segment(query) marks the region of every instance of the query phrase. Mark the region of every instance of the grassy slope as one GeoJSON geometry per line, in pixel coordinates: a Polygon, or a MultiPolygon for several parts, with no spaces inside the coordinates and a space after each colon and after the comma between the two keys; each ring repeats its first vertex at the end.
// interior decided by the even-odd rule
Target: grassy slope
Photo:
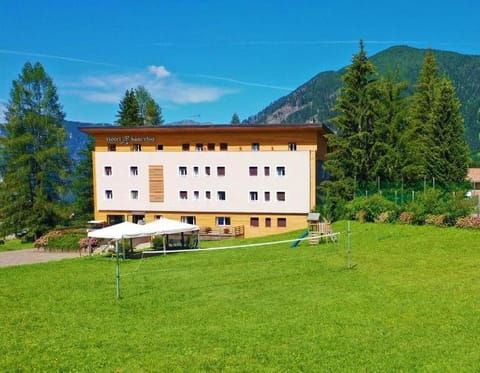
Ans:
{"type": "MultiPolygon", "coordinates": [[[[121,263],[122,300],[115,300],[115,261],[102,258],[85,258],[45,264],[0,269],[0,366],[7,371],[167,371],[393,371],[475,371],[480,365],[480,297],[478,231],[392,225],[352,224],[352,257],[357,266],[352,270],[346,270],[346,233],[341,234],[339,244],[324,244],[316,247],[304,242],[295,249],[290,249],[288,244],[236,250],[180,254],[121,263]]],[[[337,223],[335,229],[345,232],[345,223],[337,223]]]]}
{"type": "Polygon", "coordinates": [[[13,240],[8,240],[4,241],[4,244],[0,245],[0,252],[18,250],[32,248],[34,244],[30,242],[24,243],[19,239],[11,239],[13,240]]]}

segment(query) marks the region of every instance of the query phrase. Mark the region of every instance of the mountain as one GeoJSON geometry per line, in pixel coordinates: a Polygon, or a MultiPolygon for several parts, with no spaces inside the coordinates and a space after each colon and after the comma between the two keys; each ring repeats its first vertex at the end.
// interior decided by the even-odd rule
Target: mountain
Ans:
{"type": "MultiPolygon", "coordinates": [[[[342,84],[340,77],[345,71],[345,67],[337,71],[329,71],[320,73],[291,93],[277,100],[258,113],[246,119],[244,123],[250,124],[273,123],[296,123],[314,122],[330,124],[329,120],[334,116],[332,110],[335,103],[337,93],[342,84]]],[[[456,88],[456,93],[462,104],[462,113],[465,119],[466,132],[465,137],[472,151],[480,152],[480,56],[465,55],[447,51],[433,50],[441,74],[445,73],[453,82],[456,88]]],[[[369,57],[381,75],[387,72],[398,72],[400,80],[406,80],[409,84],[409,93],[411,93],[418,77],[426,50],[403,46],[395,46],[369,57]]]]}
{"type": "Polygon", "coordinates": [[[79,131],[78,127],[84,127],[111,126],[111,124],[101,123],[89,123],[65,120],[63,123],[67,133],[67,137],[66,144],[70,155],[74,160],[78,160],[79,152],[85,148],[88,136],[84,133],[79,131]]]}

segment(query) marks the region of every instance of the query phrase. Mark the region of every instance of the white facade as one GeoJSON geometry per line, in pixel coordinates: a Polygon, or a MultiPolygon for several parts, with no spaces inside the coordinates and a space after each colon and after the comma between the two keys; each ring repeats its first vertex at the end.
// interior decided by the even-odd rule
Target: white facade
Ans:
{"type": "Polygon", "coordinates": [[[212,151],[160,152],[95,152],[95,160],[97,209],[108,211],[172,211],[194,213],[198,212],[259,213],[308,213],[310,209],[310,151],[216,151],[212,151]],[[150,165],[163,165],[164,181],[164,202],[149,202],[149,170],[150,165]],[[218,199],[221,194],[225,194],[225,200],[218,199]],[[219,174],[224,167],[224,176],[219,174]]]}

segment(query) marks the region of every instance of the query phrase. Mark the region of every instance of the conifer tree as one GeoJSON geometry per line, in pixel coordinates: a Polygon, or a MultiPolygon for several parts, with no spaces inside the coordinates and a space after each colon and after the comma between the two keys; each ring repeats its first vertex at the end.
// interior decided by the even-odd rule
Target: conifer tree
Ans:
{"type": "Polygon", "coordinates": [[[422,180],[426,177],[431,177],[430,170],[433,164],[438,162],[438,153],[434,151],[433,134],[432,111],[434,106],[436,92],[439,81],[438,74],[438,70],[432,50],[427,50],[412,99],[412,106],[410,110],[409,122],[406,134],[406,142],[405,163],[402,172],[408,181],[418,181],[422,180]]]}
{"type": "Polygon", "coordinates": [[[2,157],[0,172],[4,181],[0,184],[0,212],[1,228],[4,233],[15,233],[27,228],[32,238],[36,238],[57,224],[62,217],[62,198],[68,183],[68,175],[70,167],[70,160],[65,145],[66,133],[62,123],[65,115],[59,102],[56,88],[40,63],[31,64],[27,61],[18,77],[13,83],[7,108],[4,129],[5,136],[0,142],[2,157]]]}
{"type": "Polygon", "coordinates": [[[432,150],[436,155],[437,162],[430,164],[429,171],[433,177],[440,182],[461,182],[465,180],[467,174],[468,164],[468,148],[464,138],[464,120],[460,112],[460,102],[456,95],[453,83],[445,76],[440,79],[434,104],[432,110],[432,141],[434,145],[432,150]]]}
{"type": "Polygon", "coordinates": [[[119,110],[117,116],[118,118],[116,122],[118,124],[121,126],[138,126],[143,124],[140,114],[140,110],[137,98],[136,99],[135,91],[132,89],[126,91],[124,97],[121,101],[119,105],[119,110]]]}
{"type": "Polygon", "coordinates": [[[93,218],[94,208],[93,174],[92,153],[94,149],[94,137],[89,137],[84,149],[79,152],[80,158],[76,165],[72,187],[73,192],[75,196],[75,200],[73,204],[75,214],[74,218],[76,221],[83,222],[87,221],[93,218]]]}
{"type": "Polygon", "coordinates": [[[371,178],[374,171],[374,159],[372,159],[372,150],[374,143],[373,133],[375,122],[374,102],[375,90],[375,67],[368,59],[361,40],[359,53],[353,56],[352,63],[347,69],[342,78],[344,85],[340,91],[334,110],[337,114],[332,121],[338,127],[338,133],[329,137],[330,147],[334,150],[328,156],[328,160],[325,164],[325,168],[329,171],[333,178],[339,180],[347,178],[355,178],[359,181],[367,181],[371,178]]]}
{"type": "Polygon", "coordinates": [[[230,123],[233,124],[240,124],[240,119],[237,113],[234,113],[233,115],[230,123]]]}
{"type": "Polygon", "coordinates": [[[160,125],[164,122],[160,106],[154,100],[146,88],[142,86],[138,86],[135,90],[135,96],[137,100],[139,108],[139,115],[142,121],[142,125],[151,126],[160,125]]]}

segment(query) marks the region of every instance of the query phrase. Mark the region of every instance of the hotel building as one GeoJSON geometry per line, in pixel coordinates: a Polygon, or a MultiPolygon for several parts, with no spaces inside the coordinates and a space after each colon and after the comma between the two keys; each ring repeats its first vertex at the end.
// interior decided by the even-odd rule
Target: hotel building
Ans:
{"type": "Polygon", "coordinates": [[[283,125],[206,125],[139,127],[82,127],[81,131],[96,138],[93,155],[95,219],[114,224],[125,220],[136,222],[142,220],[149,222],[161,216],[199,225],[204,230],[231,232],[239,229],[247,237],[277,233],[306,227],[306,217],[316,204],[317,185],[325,176],[322,166],[327,150],[326,127],[316,124],[283,125]]]}

